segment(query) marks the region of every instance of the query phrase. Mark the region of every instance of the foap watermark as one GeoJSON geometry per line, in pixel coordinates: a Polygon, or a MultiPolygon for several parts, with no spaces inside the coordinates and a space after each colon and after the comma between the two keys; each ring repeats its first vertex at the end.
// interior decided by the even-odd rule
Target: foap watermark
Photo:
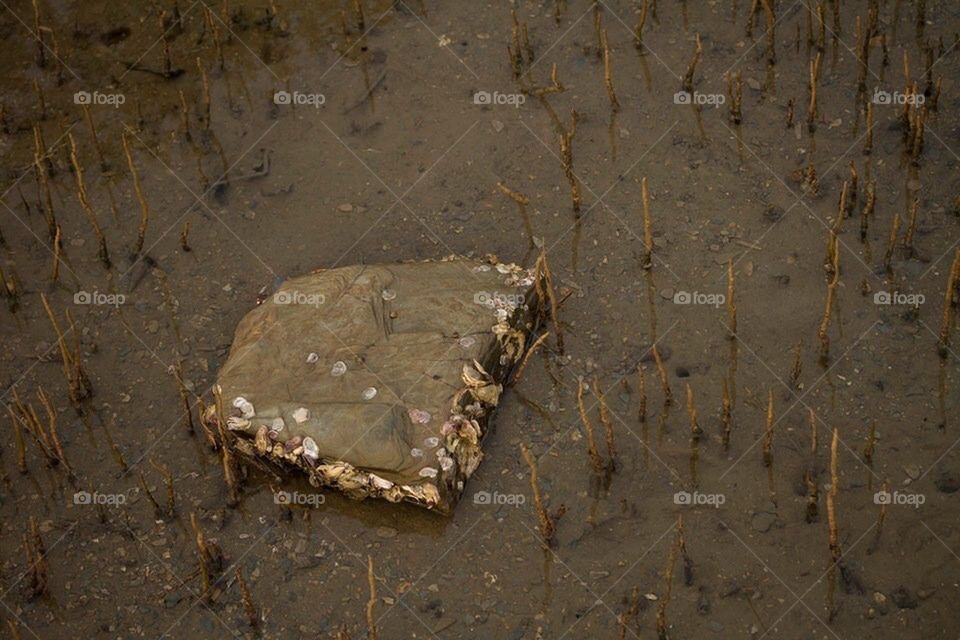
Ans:
{"type": "Polygon", "coordinates": [[[526,96],[521,93],[503,93],[496,91],[492,92],[484,91],[478,91],[473,94],[473,103],[477,105],[506,105],[518,108],[526,102],[526,96]]]}
{"type": "Polygon", "coordinates": [[[325,495],[321,493],[306,493],[295,491],[290,492],[286,491],[279,491],[274,493],[274,503],[279,505],[292,506],[315,507],[325,504],[325,495]]]}
{"type": "Polygon", "coordinates": [[[677,291],[673,297],[673,303],[680,305],[709,305],[717,308],[726,303],[726,295],[722,293],[705,293],[699,292],[677,291]]]}
{"type": "Polygon", "coordinates": [[[112,106],[118,109],[126,100],[124,93],[104,93],[96,90],[92,92],[84,91],[79,91],[75,92],[73,98],[75,104],[80,105],[100,106],[101,105],[112,106]]]}
{"type": "Polygon", "coordinates": [[[897,291],[892,292],[884,291],[877,291],[873,297],[874,303],[878,305],[903,305],[907,306],[918,307],[925,302],[925,295],[918,293],[904,293],[897,291]]]}
{"type": "Polygon", "coordinates": [[[683,105],[714,106],[714,108],[718,108],[726,102],[726,96],[721,93],[708,93],[679,91],[674,94],[673,99],[674,104],[683,105]]]}
{"type": "Polygon", "coordinates": [[[126,303],[126,295],[119,293],[104,293],[97,291],[90,292],[86,291],[79,291],[74,294],[74,304],[81,305],[102,305],[118,307],[126,303]]]}
{"type": "Polygon", "coordinates": [[[519,506],[525,504],[526,500],[526,495],[519,493],[516,494],[484,491],[479,491],[474,494],[473,499],[474,504],[499,506],[503,505],[512,506],[519,506]]]}
{"type": "Polygon", "coordinates": [[[78,491],[73,494],[73,504],[82,506],[91,505],[120,506],[126,503],[127,496],[123,493],[106,493],[82,491],[78,491]]]}
{"type": "Polygon", "coordinates": [[[921,93],[905,93],[898,91],[889,92],[876,88],[872,98],[872,102],[877,105],[904,105],[909,104],[919,106],[924,104],[926,97],[921,93]]]}
{"type": "Polygon", "coordinates": [[[696,491],[692,492],[684,491],[679,491],[674,494],[673,498],[674,504],[682,506],[710,506],[717,508],[726,503],[726,498],[724,494],[716,493],[717,494],[703,493],[696,491]]]}
{"type": "Polygon", "coordinates": [[[508,307],[515,308],[523,305],[525,301],[523,294],[511,293],[481,291],[474,294],[473,302],[476,304],[489,307],[508,307]]]}
{"type": "Polygon", "coordinates": [[[887,505],[910,506],[918,508],[926,502],[926,495],[918,493],[906,493],[895,490],[892,492],[882,490],[874,493],[874,503],[880,505],[887,505]]]}
{"type": "Polygon", "coordinates": [[[282,290],[275,293],[273,297],[275,304],[286,305],[303,305],[319,307],[325,303],[325,295],[321,293],[308,293],[296,290],[282,290]]]}
{"type": "Polygon", "coordinates": [[[298,91],[289,92],[281,90],[274,93],[273,101],[277,105],[308,106],[312,106],[317,109],[324,105],[326,101],[325,95],[320,93],[306,93],[298,91]]]}

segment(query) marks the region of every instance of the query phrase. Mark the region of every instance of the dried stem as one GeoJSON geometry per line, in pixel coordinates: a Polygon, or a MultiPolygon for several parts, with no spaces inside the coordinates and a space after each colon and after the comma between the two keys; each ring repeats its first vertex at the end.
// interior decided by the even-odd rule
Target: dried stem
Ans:
{"type": "Polygon", "coordinates": [[[897,236],[899,232],[901,220],[898,212],[895,212],[892,221],[888,239],[888,243],[884,258],[883,264],[886,271],[891,271],[891,262],[897,243],[897,236]]]}
{"type": "Polygon", "coordinates": [[[181,231],[179,238],[181,249],[185,252],[190,252],[191,248],[188,241],[188,237],[190,228],[190,224],[188,220],[184,225],[181,231]]]}
{"type": "Polygon", "coordinates": [[[547,260],[545,251],[541,250],[540,256],[539,256],[535,266],[535,278],[537,285],[540,302],[542,304],[544,293],[549,304],[550,318],[556,332],[557,349],[562,355],[564,351],[562,329],[559,321],[558,312],[558,302],[551,272],[547,260]]]}
{"type": "Polygon", "coordinates": [[[375,617],[374,619],[374,609],[376,602],[376,584],[372,557],[368,556],[367,573],[369,592],[369,597],[366,608],[367,636],[368,640],[377,640],[378,636],[375,617]]]}
{"type": "Polygon", "coordinates": [[[816,123],[818,114],[817,99],[817,83],[820,71],[820,66],[822,58],[822,54],[818,52],[816,58],[810,62],[809,71],[809,102],[807,116],[808,131],[813,132],[816,128],[816,123]]]}
{"type": "Polygon", "coordinates": [[[573,210],[576,216],[579,217],[581,206],[581,196],[579,183],[573,170],[572,143],[577,127],[578,115],[575,109],[571,113],[571,125],[560,133],[560,151],[562,167],[571,189],[571,197],[573,210]]]}
{"type": "Polygon", "coordinates": [[[497,186],[500,191],[516,203],[528,237],[528,242],[530,247],[535,247],[532,225],[526,208],[529,204],[529,198],[520,192],[512,189],[501,182],[497,182],[497,186]]]}
{"type": "Polygon", "coordinates": [[[942,359],[946,358],[949,352],[949,346],[953,321],[953,299],[955,292],[957,282],[960,277],[960,247],[955,252],[954,259],[947,278],[941,328],[939,335],[938,351],[942,359]]]}
{"type": "Polygon", "coordinates": [[[682,89],[692,94],[693,90],[693,84],[696,68],[702,57],[703,53],[703,49],[699,34],[696,34],[696,47],[692,58],[689,64],[686,72],[683,78],[682,85],[682,89]]]}
{"type": "Polygon", "coordinates": [[[586,431],[588,451],[591,463],[595,471],[600,472],[603,470],[603,465],[602,460],[597,448],[593,424],[588,417],[583,398],[584,390],[586,387],[582,380],[578,380],[577,400],[579,415],[586,431]]]}
{"type": "Polygon", "coordinates": [[[95,212],[92,207],[83,180],[83,172],[78,157],[76,143],[72,135],[68,133],[68,138],[70,146],[70,156],[73,167],[79,200],[83,209],[87,216],[92,227],[98,243],[98,257],[105,267],[109,268],[111,265],[106,241],[95,212]]]}
{"type": "Polygon", "coordinates": [[[653,265],[652,257],[653,251],[653,240],[652,219],[650,211],[650,202],[647,178],[644,176],[641,181],[642,202],[643,210],[644,242],[645,251],[642,266],[645,269],[650,269],[653,265]]]}
{"type": "Polygon", "coordinates": [[[534,503],[537,513],[540,533],[544,541],[547,546],[552,546],[556,530],[555,522],[551,517],[544,504],[539,479],[537,462],[529,449],[526,445],[521,444],[521,453],[530,470],[530,482],[533,495],[534,503]]]}
{"type": "Polygon", "coordinates": [[[737,311],[735,299],[735,276],[732,257],[728,259],[727,280],[727,301],[728,321],[729,325],[728,330],[728,337],[735,340],[737,332],[737,311]]]}
{"type": "Polygon", "coordinates": [[[124,152],[133,181],[134,189],[137,199],[140,205],[141,213],[140,223],[138,229],[137,241],[134,247],[133,254],[138,257],[141,253],[143,248],[147,226],[149,219],[149,208],[142,191],[139,174],[134,163],[130,150],[127,136],[124,131],[121,136],[124,152]]]}
{"type": "Polygon", "coordinates": [[[732,429],[732,408],[727,379],[723,378],[722,393],[721,416],[723,446],[725,450],[729,449],[731,431],[732,429]]]}
{"type": "Polygon", "coordinates": [[[513,377],[513,383],[516,384],[520,381],[530,359],[534,353],[546,340],[551,333],[547,331],[537,338],[526,351],[522,360],[513,377]]]}
{"type": "Polygon", "coordinates": [[[659,378],[663,389],[664,399],[664,405],[668,406],[672,404],[673,400],[672,392],[669,385],[668,375],[663,365],[662,360],[655,343],[651,348],[654,358],[659,378]]]}
{"type": "Polygon", "coordinates": [[[598,399],[600,419],[605,431],[605,439],[607,451],[609,458],[607,467],[611,470],[615,469],[616,465],[617,452],[614,439],[614,433],[612,420],[605,396],[595,375],[593,382],[593,390],[598,399]]]}
{"type": "Polygon", "coordinates": [[[235,570],[235,577],[241,594],[241,598],[247,618],[248,623],[251,628],[256,628],[259,624],[259,610],[253,600],[252,595],[242,574],[241,569],[238,565],[235,570]]]}
{"type": "Polygon", "coordinates": [[[763,439],[763,461],[765,466],[769,467],[772,463],[772,455],[773,431],[775,422],[774,419],[774,410],[773,391],[768,389],[768,402],[766,416],[766,426],[763,439]]]}
{"type": "Polygon", "coordinates": [[[861,212],[860,223],[860,237],[861,241],[866,240],[868,232],[869,222],[870,218],[873,217],[876,203],[876,185],[874,180],[867,182],[864,206],[861,212]]]}
{"type": "Polygon", "coordinates": [[[612,76],[611,57],[606,29],[602,29],[600,33],[602,49],[604,70],[604,81],[611,109],[614,113],[620,110],[620,105],[615,93],[612,76]]]}

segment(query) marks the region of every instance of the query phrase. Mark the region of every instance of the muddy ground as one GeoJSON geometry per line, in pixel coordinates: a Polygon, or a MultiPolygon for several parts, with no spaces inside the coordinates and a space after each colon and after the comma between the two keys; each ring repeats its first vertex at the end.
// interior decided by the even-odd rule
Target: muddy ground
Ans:
{"type": "MultiPolygon", "coordinates": [[[[52,465],[27,431],[22,473],[13,424],[6,415],[0,445],[0,613],[7,638],[330,638],[340,629],[355,639],[367,635],[367,557],[373,561],[376,589],[372,619],[382,638],[654,638],[658,611],[671,638],[955,638],[960,631],[959,424],[960,338],[938,355],[948,277],[958,239],[958,6],[946,0],[881,0],[862,68],[871,1],[823,2],[804,0],[775,2],[772,66],[763,2],[751,22],[746,0],[650,2],[640,51],[634,43],[641,2],[365,2],[362,27],[352,3],[60,2],[3,2],[2,268],[17,297],[7,297],[0,331],[4,404],[30,403],[46,425],[40,388],[53,406],[66,464],[52,465]],[[412,506],[352,501],[293,478],[278,487],[251,470],[238,506],[229,508],[221,458],[188,429],[173,370],[180,362],[192,413],[209,395],[239,319],[284,278],[317,268],[465,254],[531,263],[530,240],[515,204],[496,188],[499,181],[526,195],[535,244],[545,249],[559,287],[564,353],[551,337],[501,403],[484,461],[449,519],[412,506]],[[613,472],[593,471],[576,402],[577,380],[595,377],[606,394],[617,447],[613,472]],[[93,392],[77,412],[70,400],[57,341],[41,295],[79,352],[93,392]],[[538,456],[544,498],[551,512],[566,505],[551,547],[540,536],[521,442],[538,456]],[[204,595],[190,514],[225,558],[204,595]],[[71,168],[69,136],[75,141],[87,197],[103,231],[112,266],[105,268],[71,168]],[[583,194],[580,216],[574,214],[558,141],[577,111],[571,172],[583,194]],[[150,213],[141,252],[135,252],[141,212],[120,138],[124,131],[150,213]],[[831,274],[824,267],[833,228],[838,259],[824,359],[820,334],[831,274]],[[530,36],[515,80],[509,53],[512,8],[530,36]],[[648,179],[653,235],[653,268],[646,272],[641,180],[648,179]],[[731,118],[727,74],[742,73],[742,123],[731,118]],[[62,237],[57,280],[51,278],[55,261],[43,181],[62,237]],[[668,407],[650,354],[656,343],[675,401],[668,407]],[[820,52],[816,111],[809,127],[809,67],[820,52]],[[236,576],[239,567],[252,596],[257,627],[251,629],[236,576]],[[606,29],[616,113],[605,86],[601,31],[606,29]],[[725,301],[730,260],[735,274],[736,337],[725,301]],[[699,36],[703,51],[688,93],[679,97],[699,36]],[[724,384],[731,403],[729,447],[724,447],[721,411],[724,384]],[[921,146],[901,117],[908,102],[915,122],[925,117],[921,146]],[[702,435],[691,440],[686,385],[692,392],[702,435]],[[555,63],[564,90],[537,97],[555,63]],[[274,501],[281,490],[307,498],[289,511],[274,501]],[[861,239],[861,217],[872,183],[876,205],[861,239]],[[774,404],[768,466],[763,455],[769,398],[774,404]],[[645,369],[647,412],[641,419],[638,365],[645,369]],[[833,493],[837,534],[832,552],[827,497],[833,493]],[[836,487],[830,473],[832,430],[837,431],[836,487]],[[175,504],[169,515],[163,469],[171,474],[175,504]],[[849,213],[837,220],[845,180],[849,213]],[[44,139],[35,171],[35,127],[44,139]],[[816,488],[817,515],[808,512],[810,487],[816,488]]],[[[596,396],[588,392],[585,405],[599,426],[596,396]]]]}

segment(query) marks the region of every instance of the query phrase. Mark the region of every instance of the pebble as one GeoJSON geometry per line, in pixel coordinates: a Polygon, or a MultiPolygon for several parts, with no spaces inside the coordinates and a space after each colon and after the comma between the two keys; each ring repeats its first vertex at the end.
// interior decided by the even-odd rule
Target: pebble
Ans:
{"type": "Polygon", "coordinates": [[[381,538],[386,539],[390,539],[396,537],[398,532],[394,528],[385,526],[381,526],[376,529],[376,535],[381,538]]]}
{"type": "Polygon", "coordinates": [[[338,206],[338,211],[342,212],[343,213],[348,213],[353,211],[353,205],[349,203],[343,203],[338,206]]]}
{"type": "Polygon", "coordinates": [[[904,472],[906,473],[911,480],[915,480],[919,478],[922,472],[921,467],[915,464],[908,464],[903,467],[904,472]]]}
{"type": "Polygon", "coordinates": [[[438,633],[452,626],[457,622],[455,618],[447,616],[449,617],[443,617],[439,619],[433,628],[433,633],[438,633]]]}
{"type": "Polygon", "coordinates": [[[956,474],[949,471],[944,471],[939,474],[934,483],[938,491],[949,494],[957,492],[960,488],[960,477],[956,474]]]}
{"type": "Polygon", "coordinates": [[[500,121],[495,119],[491,123],[494,130],[498,133],[500,133],[504,128],[504,124],[500,121]]]}
{"type": "Polygon", "coordinates": [[[672,288],[668,287],[668,288],[661,289],[659,293],[661,297],[667,300],[672,300],[676,291],[672,288]]]}
{"type": "Polygon", "coordinates": [[[919,601],[916,594],[905,586],[899,586],[890,594],[890,598],[900,609],[913,609],[917,608],[919,601]]]}
{"type": "Polygon", "coordinates": [[[765,512],[758,512],[752,517],[751,524],[754,530],[763,533],[768,532],[776,520],[776,516],[774,514],[765,512]]]}

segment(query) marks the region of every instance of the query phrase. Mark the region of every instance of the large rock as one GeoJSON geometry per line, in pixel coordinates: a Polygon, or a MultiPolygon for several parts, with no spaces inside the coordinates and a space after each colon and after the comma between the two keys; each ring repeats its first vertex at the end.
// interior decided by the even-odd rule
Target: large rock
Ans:
{"type": "MultiPolygon", "coordinates": [[[[240,321],[229,356],[218,375],[223,416],[241,452],[305,470],[314,484],[336,487],[355,497],[377,496],[393,501],[408,500],[446,513],[455,504],[481,457],[480,445],[510,369],[522,356],[540,311],[533,272],[516,266],[453,258],[440,261],[337,268],[290,279],[240,321]]],[[[206,418],[215,425],[218,409],[212,406],[206,418]]]]}

